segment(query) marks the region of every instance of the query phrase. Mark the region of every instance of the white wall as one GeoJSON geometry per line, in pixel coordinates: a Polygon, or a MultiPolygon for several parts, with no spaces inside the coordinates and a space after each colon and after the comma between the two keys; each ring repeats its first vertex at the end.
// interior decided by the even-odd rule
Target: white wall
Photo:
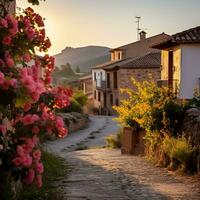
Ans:
{"type": "Polygon", "coordinates": [[[200,68],[200,45],[198,44],[196,45],[182,45],[181,48],[181,80],[179,96],[180,98],[189,99],[193,97],[195,88],[196,89],[199,89],[200,68]]]}
{"type": "Polygon", "coordinates": [[[106,79],[106,72],[104,70],[100,69],[96,69],[92,70],[92,78],[94,82],[95,80],[94,74],[96,73],[96,78],[98,88],[99,87],[101,87],[101,81],[105,81],[106,79]]]}

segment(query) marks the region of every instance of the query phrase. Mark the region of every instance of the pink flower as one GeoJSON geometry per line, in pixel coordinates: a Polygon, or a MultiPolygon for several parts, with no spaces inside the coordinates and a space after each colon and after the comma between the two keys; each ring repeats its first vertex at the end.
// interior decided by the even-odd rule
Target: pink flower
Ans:
{"type": "Polygon", "coordinates": [[[39,150],[37,150],[33,152],[33,158],[36,160],[40,160],[41,156],[41,151],[39,150]]]}
{"type": "Polygon", "coordinates": [[[5,79],[4,80],[4,75],[1,71],[0,74],[0,85],[3,84],[5,79]]]}
{"type": "Polygon", "coordinates": [[[67,136],[68,132],[69,131],[65,128],[63,128],[59,130],[59,132],[58,136],[61,138],[63,138],[67,136]]]}
{"type": "Polygon", "coordinates": [[[31,104],[27,103],[28,104],[25,104],[24,108],[23,108],[25,112],[28,112],[31,108],[31,104]]]}
{"type": "MultiPolygon", "coordinates": [[[[33,80],[31,76],[28,76],[28,75],[24,76],[22,78],[21,80],[22,80],[22,82],[25,86],[30,85],[30,86],[34,84],[33,80]]],[[[27,73],[27,70],[26,73],[27,73]]],[[[23,73],[24,73],[24,72],[23,73]]],[[[24,74],[25,75],[25,74],[24,74]]]]}
{"type": "Polygon", "coordinates": [[[64,123],[62,117],[58,116],[56,118],[56,126],[59,130],[60,129],[64,127],[64,123]]]}
{"type": "Polygon", "coordinates": [[[23,165],[26,167],[28,167],[32,165],[32,157],[31,156],[27,154],[24,158],[23,165]]]}
{"type": "Polygon", "coordinates": [[[0,21],[1,26],[4,28],[8,28],[8,24],[7,20],[2,18],[0,21]]]}
{"type": "Polygon", "coordinates": [[[31,25],[30,20],[26,17],[25,16],[23,21],[25,28],[29,28],[31,25]]]}
{"type": "Polygon", "coordinates": [[[30,84],[25,86],[29,93],[33,93],[36,89],[35,85],[34,84],[30,84]]]}
{"type": "Polygon", "coordinates": [[[17,80],[15,79],[12,79],[8,80],[10,86],[14,88],[18,87],[17,86],[17,80]]]}
{"type": "Polygon", "coordinates": [[[35,20],[37,24],[39,27],[43,27],[44,25],[44,23],[42,17],[38,14],[35,15],[35,20]]]}
{"type": "Polygon", "coordinates": [[[26,141],[27,146],[32,149],[33,149],[36,144],[36,140],[33,138],[34,139],[27,138],[26,141]]]}
{"type": "Polygon", "coordinates": [[[3,135],[4,134],[5,135],[7,131],[7,129],[5,125],[0,125],[0,133],[1,131],[3,135]]]}
{"type": "Polygon", "coordinates": [[[2,41],[3,46],[4,45],[8,45],[7,46],[11,45],[12,40],[11,37],[7,36],[5,36],[2,41]]]}
{"type": "Polygon", "coordinates": [[[32,169],[30,169],[26,177],[25,178],[25,183],[29,185],[30,184],[32,183],[35,177],[35,171],[32,169]]]}
{"type": "Polygon", "coordinates": [[[34,36],[35,36],[35,32],[33,28],[29,27],[31,28],[26,29],[26,33],[29,40],[33,40],[34,36]]]}
{"type": "Polygon", "coordinates": [[[14,160],[12,161],[17,167],[21,165],[22,163],[22,159],[18,157],[14,158],[16,159],[12,159],[14,160]]]}
{"type": "Polygon", "coordinates": [[[10,35],[12,36],[16,35],[17,31],[18,33],[18,28],[11,28],[9,31],[10,35]]]}
{"type": "Polygon", "coordinates": [[[4,90],[8,90],[10,85],[10,81],[8,80],[4,80],[4,83],[2,85],[2,89],[4,90]]]}
{"type": "Polygon", "coordinates": [[[22,120],[23,124],[26,126],[32,124],[32,116],[29,114],[25,116],[22,120]]]}
{"type": "Polygon", "coordinates": [[[45,121],[49,119],[49,114],[47,112],[43,112],[42,115],[42,119],[45,121]]]}
{"type": "Polygon", "coordinates": [[[40,97],[40,94],[35,92],[34,93],[33,92],[31,96],[34,101],[38,101],[40,97]]]}
{"type": "Polygon", "coordinates": [[[13,67],[14,65],[14,61],[11,57],[7,57],[5,58],[7,66],[9,67],[13,67]]]}
{"type": "Polygon", "coordinates": [[[39,129],[37,126],[34,126],[32,129],[32,133],[34,134],[38,134],[40,130],[39,129]]]}
{"type": "Polygon", "coordinates": [[[42,174],[44,172],[44,168],[42,163],[37,163],[36,165],[36,169],[39,174],[42,174]]]}
{"type": "Polygon", "coordinates": [[[42,186],[42,176],[41,175],[37,175],[36,180],[36,184],[38,188],[41,188],[42,186]]]}
{"type": "Polygon", "coordinates": [[[17,149],[17,155],[23,157],[25,154],[24,150],[22,146],[18,146],[17,149]]]}
{"type": "Polygon", "coordinates": [[[29,53],[25,53],[23,57],[25,62],[30,62],[31,61],[31,57],[29,53]]]}
{"type": "Polygon", "coordinates": [[[34,114],[35,115],[28,114],[22,118],[22,121],[25,126],[30,125],[34,123],[40,119],[38,115],[34,114]]]}
{"type": "Polygon", "coordinates": [[[5,64],[3,60],[1,58],[0,60],[0,67],[4,65],[5,64]]]}

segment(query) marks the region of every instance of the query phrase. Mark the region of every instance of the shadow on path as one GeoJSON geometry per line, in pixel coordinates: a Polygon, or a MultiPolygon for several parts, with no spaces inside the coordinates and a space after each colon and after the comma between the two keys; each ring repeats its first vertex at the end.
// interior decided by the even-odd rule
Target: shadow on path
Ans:
{"type": "Polygon", "coordinates": [[[199,188],[193,187],[181,180],[171,175],[163,169],[157,168],[152,165],[141,157],[121,156],[120,151],[101,149],[91,150],[68,153],[65,157],[69,164],[71,172],[67,180],[62,181],[62,189],[64,190],[68,200],[163,200],[170,199],[199,200],[200,198],[199,188]]]}

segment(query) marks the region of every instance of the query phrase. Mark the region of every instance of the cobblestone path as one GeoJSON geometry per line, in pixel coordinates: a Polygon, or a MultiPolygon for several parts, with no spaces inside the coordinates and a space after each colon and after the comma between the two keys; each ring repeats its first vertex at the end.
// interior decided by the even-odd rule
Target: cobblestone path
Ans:
{"type": "Polygon", "coordinates": [[[182,177],[174,174],[170,174],[166,169],[155,167],[152,163],[148,162],[145,158],[137,156],[122,156],[119,150],[114,150],[95,148],[105,146],[104,137],[117,131],[117,124],[112,121],[112,118],[106,117],[91,117],[91,122],[88,128],[77,132],[62,140],[58,140],[47,143],[46,147],[52,152],[65,158],[69,166],[69,173],[68,177],[63,177],[63,180],[57,184],[64,191],[67,200],[171,200],[200,200],[200,177],[182,177]],[[92,149],[81,151],[75,151],[81,145],[87,145],[87,147],[92,149]]]}
{"type": "Polygon", "coordinates": [[[65,192],[68,200],[166,200],[170,199],[185,200],[200,200],[200,185],[197,177],[183,177],[172,175],[164,169],[156,167],[142,157],[132,156],[121,156],[121,151],[104,149],[92,149],[90,150],[67,153],[66,158],[69,164],[71,171],[68,179],[62,182],[62,188],[65,192]]]}

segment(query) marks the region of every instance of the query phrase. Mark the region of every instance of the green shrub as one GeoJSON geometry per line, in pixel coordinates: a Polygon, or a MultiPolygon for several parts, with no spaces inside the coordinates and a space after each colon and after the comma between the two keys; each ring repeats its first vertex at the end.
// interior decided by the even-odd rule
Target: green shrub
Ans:
{"type": "Polygon", "coordinates": [[[118,133],[116,134],[118,135],[112,135],[105,138],[106,139],[107,147],[111,148],[115,148],[113,149],[117,148],[121,148],[121,142],[122,132],[123,134],[122,129],[119,129],[118,133]]]}
{"type": "Polygon", "coordinates": [[[73,96],[73,97],[81,106],[85,106],[87,103],[88,98],[87,97],[82,91],[76,91],[73,96]]]}
{"type": "Polygon", "coordinates": [[[163,113],[168,120],[168,125],[164,124],[166,129],[170,131],[170,133],[174,135],[175,136],[181,132],[182,124],[184,119],[185,113],[185,108],[183,104],[180,104],[176,101],[172,99],[166,101],[163,108],[163,113]]]}
{"type": "Polygon", "coordinates": [[[82,93],[84,92],[80,91],[76,91],[70,101],[70,105],[68,107],[61,109],[61,112],[69,113],[71,112],[75,112],[82,113],[83,112],[83,108],[87,103],[87,96],[82,93]]]}
{"type": "Polygon", "coordinates": [[[81,106],[73,97],[70,102],[70,105],[67,107],[62,109],[61,111],[64,112],[68,113],[72,112],[76,112],[81,113],[83,112],[82,104],[81,106]]]}
{"type": "Polygon", "coordinates": [[[177,138],[173,137],[165,136],[164,140],[163,141],[162,147],[164,152],[171,158],[171,160],[175,159],[181,163],[183,169],[184,168],[185,170],[187,162],[189,158],[192,154],[194,150],[194,146],[193,148],[189,141],[189,140],[186,139],[185,136],[182,136],[177,138]]]}

